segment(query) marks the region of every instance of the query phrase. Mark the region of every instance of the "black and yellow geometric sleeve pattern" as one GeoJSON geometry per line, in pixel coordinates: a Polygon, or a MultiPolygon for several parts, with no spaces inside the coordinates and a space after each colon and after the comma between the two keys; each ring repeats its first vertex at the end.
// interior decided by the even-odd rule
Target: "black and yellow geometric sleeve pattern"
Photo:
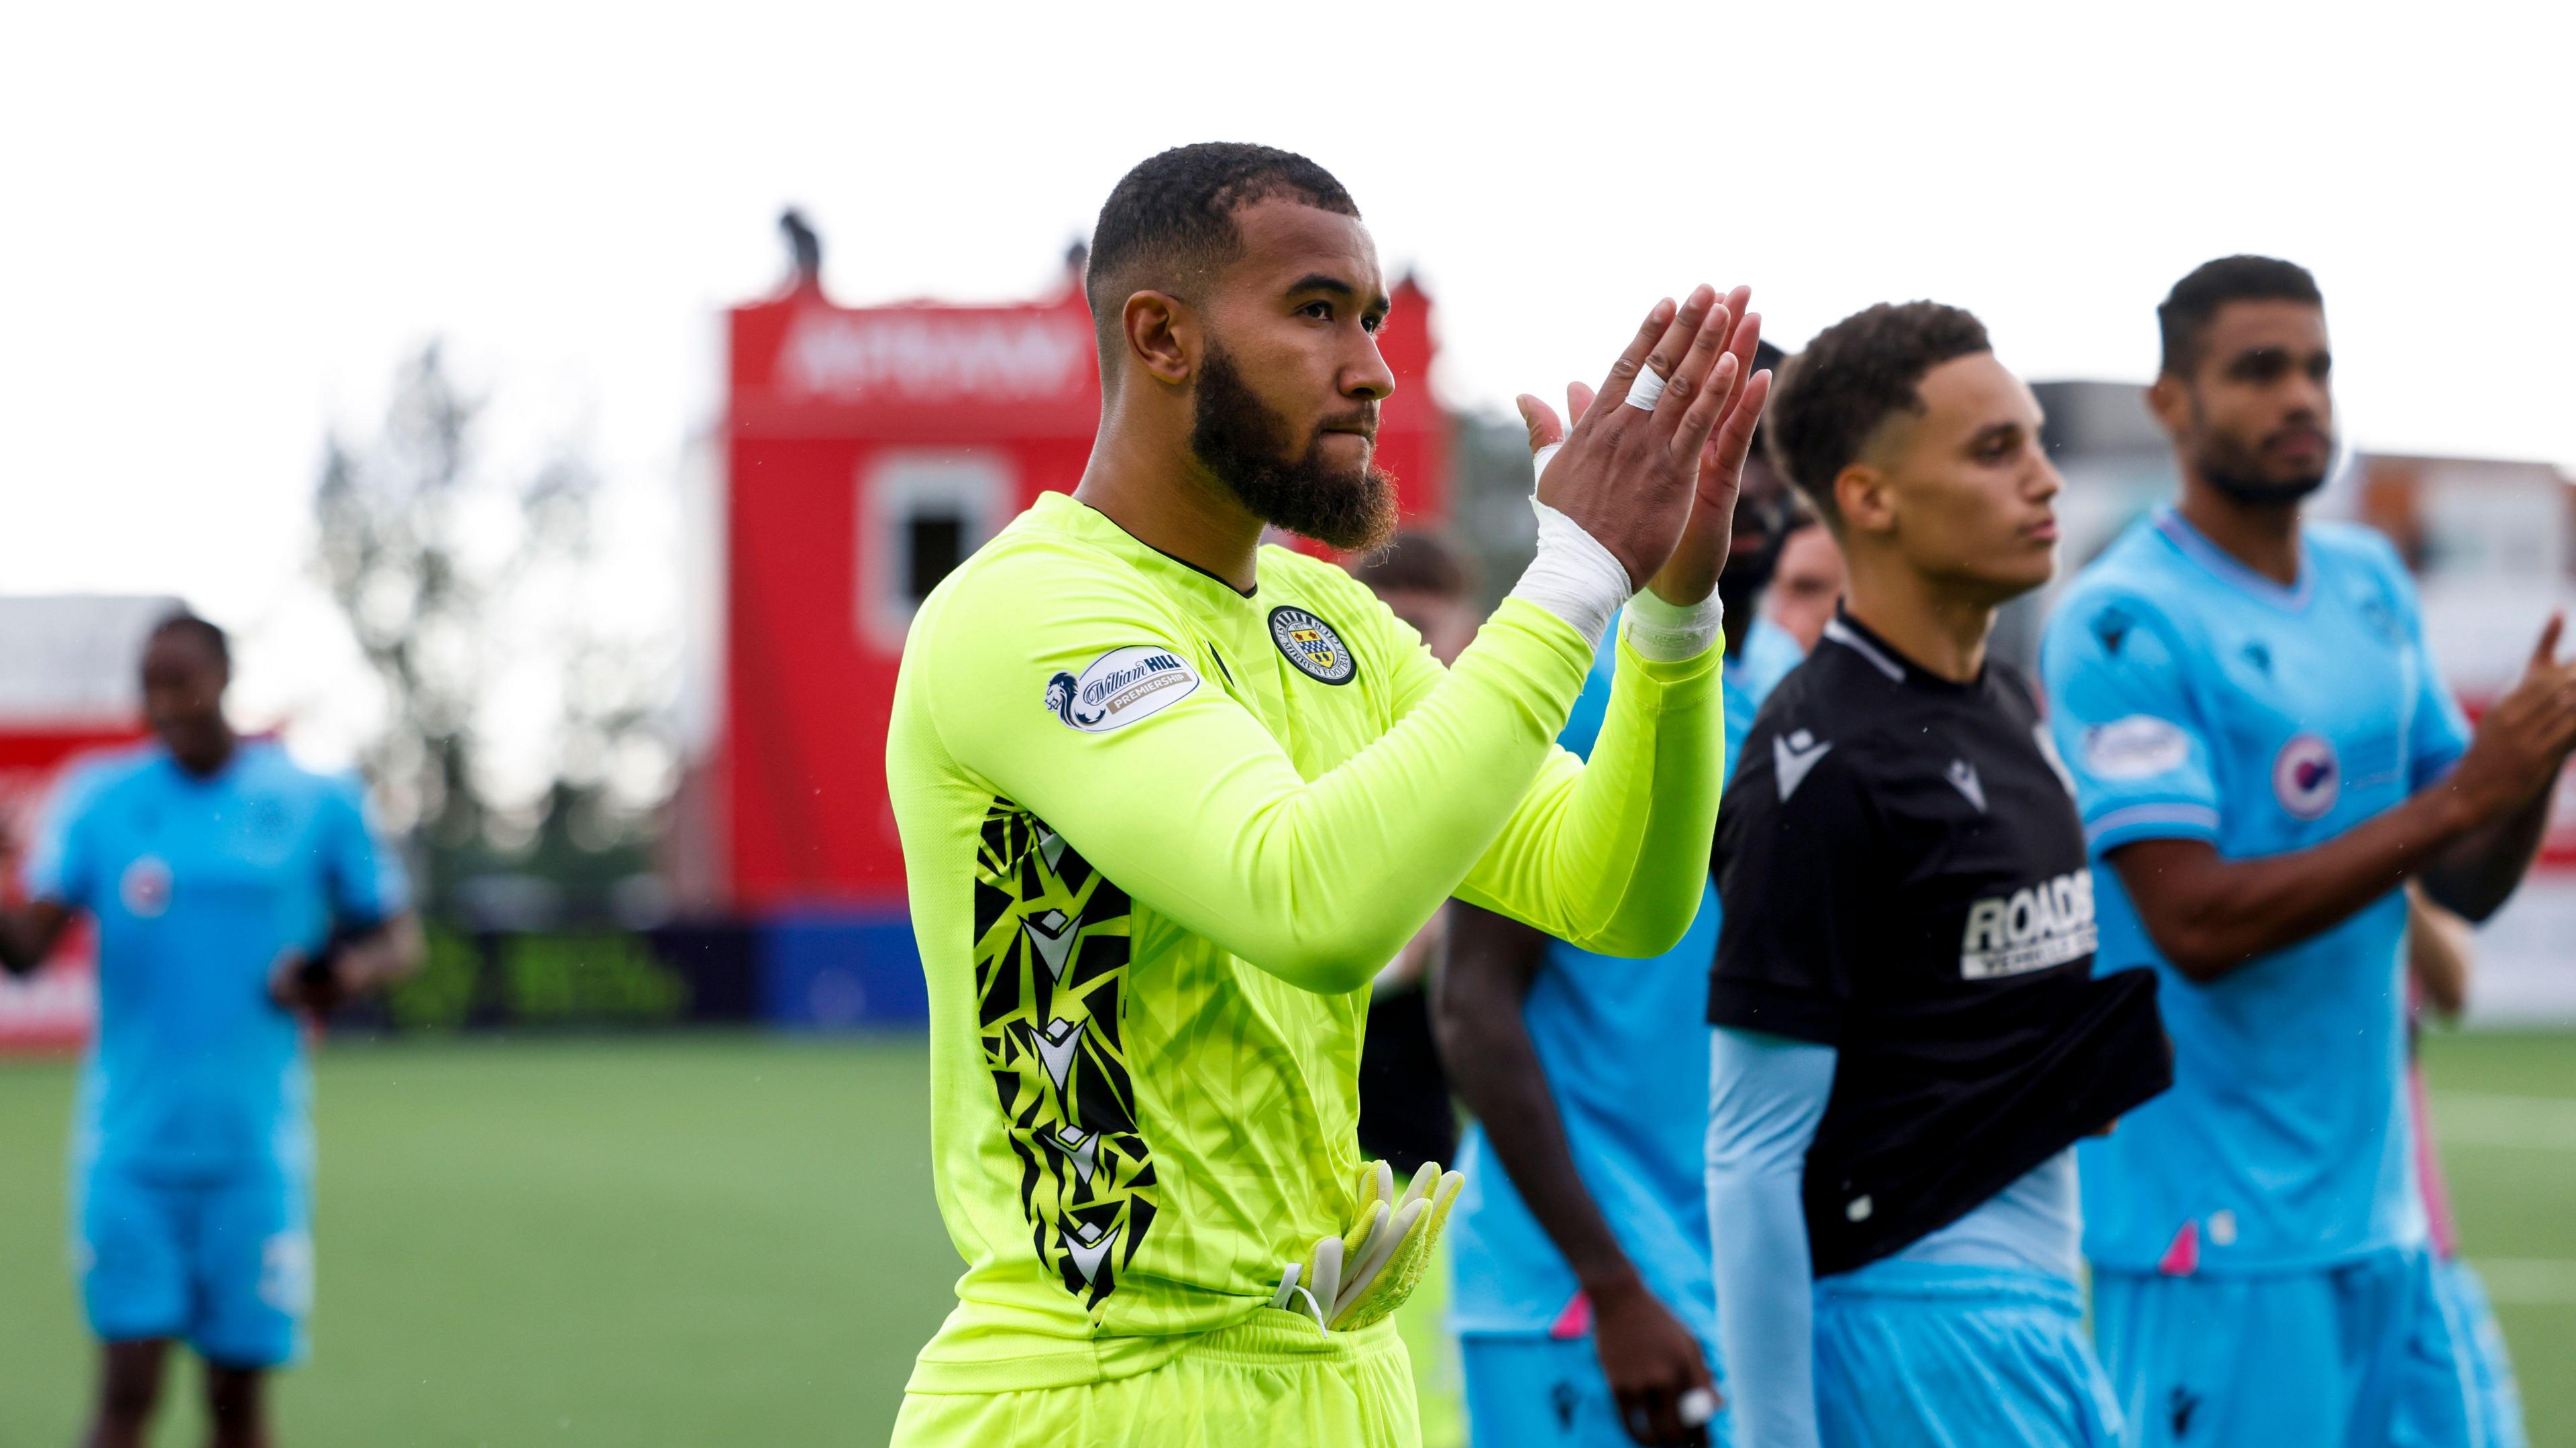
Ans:
{"type": "Polygon", "coordinates": [[[1096,1316],[1153,1224],[1156,1210],[1154,1168],[1136,1123],[1136,1098],[1124,1050],[1122,1001],[1130,959],[1130,900],[1041,821],[1007,801],[996,799],[982,824],[975,868],[975,960],[981,1046],[1022,1169],[1018,1194],[1038,1258],[1096,1316]]]}

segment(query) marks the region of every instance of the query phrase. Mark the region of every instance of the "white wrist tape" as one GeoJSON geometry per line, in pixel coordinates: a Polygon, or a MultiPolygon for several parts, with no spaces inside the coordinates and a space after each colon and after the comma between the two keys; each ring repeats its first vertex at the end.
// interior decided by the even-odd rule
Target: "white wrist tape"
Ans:
{"type": "Polygon", "coordinates": [[[1667,386],[1667,379],[1648,365],[1641,365],[1639,374],[1623,400],[1626,405],[1652,412],[1667,386]]]}
{"type": "Polygon", "coordinates": [[[1684,606],[1668,603],[1650,589],[1638,591],[1623,614],[1623,636],[1641,657],[1656,662],[1678,662],[1699,657],[1721,636],[1723,625],[1723,605],[1716,592],[1698,605],[1684,606]]]}
{"type": "Polygon", "coordinates": [[[1633,586],[1623,565],[1596,539],[1566,515],[1533,497],[1532,505],[1537,517],[1537,554],[1508,595],[1534,603],[1574,627],[1591,646],[1598,647],[1614,614],[1628,601],[1633,586]]]}

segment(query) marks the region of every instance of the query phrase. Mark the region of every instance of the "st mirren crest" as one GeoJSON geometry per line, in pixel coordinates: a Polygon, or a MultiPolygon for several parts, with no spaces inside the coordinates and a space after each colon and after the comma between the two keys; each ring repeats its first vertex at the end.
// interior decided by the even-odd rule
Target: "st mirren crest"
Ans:
{"type": "Polygon", "coordinates": [[[1349,683],[1357,673],[1356,660],[1336,630],[1319,616],[1301,608],[1284,606],[1272,609],[1268,617],[1270,633],[1284,657],[1301,672],[1323,683],[1337,685],[1349,683]]]}
{"type": "Polygon", "coordinates": [[[1121,1001],[1130,955],[1130,900],[1039,819],[1006,801],[995,800],[982,825],[975,866],[976,975],[982,1051],[1021,1167],[1018,1193],[1035,1254],[1096,1317],[1152,1225],[1157,1209],[1153,1166],[1135,1121],[1135,1092],[1123,1046],[1121,1001]]]}

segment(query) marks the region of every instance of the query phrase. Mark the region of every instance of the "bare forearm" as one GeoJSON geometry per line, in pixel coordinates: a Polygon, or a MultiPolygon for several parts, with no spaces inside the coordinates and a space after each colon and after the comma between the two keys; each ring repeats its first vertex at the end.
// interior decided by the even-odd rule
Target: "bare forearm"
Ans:
{"type": "Polygon", "coordinates": [[[2465,833],[2459,812],[2444,792],[2433,789],[2321,845],[2281,855],[2226,860],[2204,841],[2150,840],[2119,846],[2109,854],[2156,945],[2183,974],[2200,981],[2217,980],[2256,958],[2333,928],[2441,858],[2465,833]]]}
{"type": "Polygon", "coordinates": [[[0,906],[0,969],[13,976],[26,973],[34,968],[36,961],[33,953],[22,938],[16,912],[0,906]]]}
{"type": "Polygon", "coordinates": [[[342,950],[341,969],[346,991],[355,994],[395,984],[417,972],[425,958],[425,941],[416,917],[406,913],[389,920],[379,928],[348,942],[342,950]]]}
{"type": "Polygon", "coordinates": [[[68,912],[50,901],[40,900],[15,908],[0,906],[0,969],[12,975],[22,975],[36,970],[51,952],[68,919],[68,912]]]}
{"type": "Polygon", "coordinates": [[[2482,922],[2504,903],[2519,885],[2538,851],[2548,823],[2553,791],[2543,790],[2522,808],[2492,824],[2465,833],[2423,872],[2424,891],[2437,903],[2472,922],[2482,922]]]}
{"type": "Polygon", "coordinates": [[[2407,942],[2408,971],[2430,1010],[2445,1018],[2456,1018],[2464,1009],[2468,993],[2471,949],[2468,926],[2456,915],[2428,899],[2421,888],[2409,888],[2410,915],[2407,942]]]}
{"type": "Polygon", "coordinates": [[[1585,1289],[1597,1295],[1637,1283],[1637,1274],[1579,1176],[1561,1117],[1520,1012],[1527,981],[1505,968],[1496,969],[1478,947],[1500,932],[1524,932],[1541,949],[1545,938],[1529,928],[1462,904],[1455,908],[1484,918],[1458,921],[1451,961],[1440,982],[1437,1026],[1440,1049],[1454,1089],[1481,1123],[1497,1157],[1538,1224],[1563,1255],[1585,1289]]]}
{"type": "Polygon", "coordinates": [[[31,972],[39,962],[39,957],[24,938],[14,912],[0,908],[0,970],[14,976],[31,972]]]}

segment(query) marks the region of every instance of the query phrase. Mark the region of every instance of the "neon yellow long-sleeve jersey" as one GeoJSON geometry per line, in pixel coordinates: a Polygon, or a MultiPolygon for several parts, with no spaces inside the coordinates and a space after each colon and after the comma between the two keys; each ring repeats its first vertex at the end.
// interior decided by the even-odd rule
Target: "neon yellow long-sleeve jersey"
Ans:
{"type": "Polygon", "coordinates": [[[1680,663],[1650,663],[1622,644],[1607,721],[1588,766],[1554,745],[1591,662],[1578,631],[1530,603],[1508,600],[1446,671],[1403,623],[1342,570],[1284,549],[1263,548],[1252,596],[1144,545],[1069,495],[1047,494],[933,591],[914,620],[897,684],[886,763],[930,1001],[935,1192],[965,1269],[955,1310],[916,1364],[914,1391],[996,1392],[1115,1378],[1160,1364],[1195,1334],[1237,1323],[1269,1301],[1282,1270],[1355,1213],[1357,1069],[1370,978],[1452,894],[1597,951],[1650,956],[1681,938],[1700,899],[1722,779],[1720,649],[1680,663]]]}

